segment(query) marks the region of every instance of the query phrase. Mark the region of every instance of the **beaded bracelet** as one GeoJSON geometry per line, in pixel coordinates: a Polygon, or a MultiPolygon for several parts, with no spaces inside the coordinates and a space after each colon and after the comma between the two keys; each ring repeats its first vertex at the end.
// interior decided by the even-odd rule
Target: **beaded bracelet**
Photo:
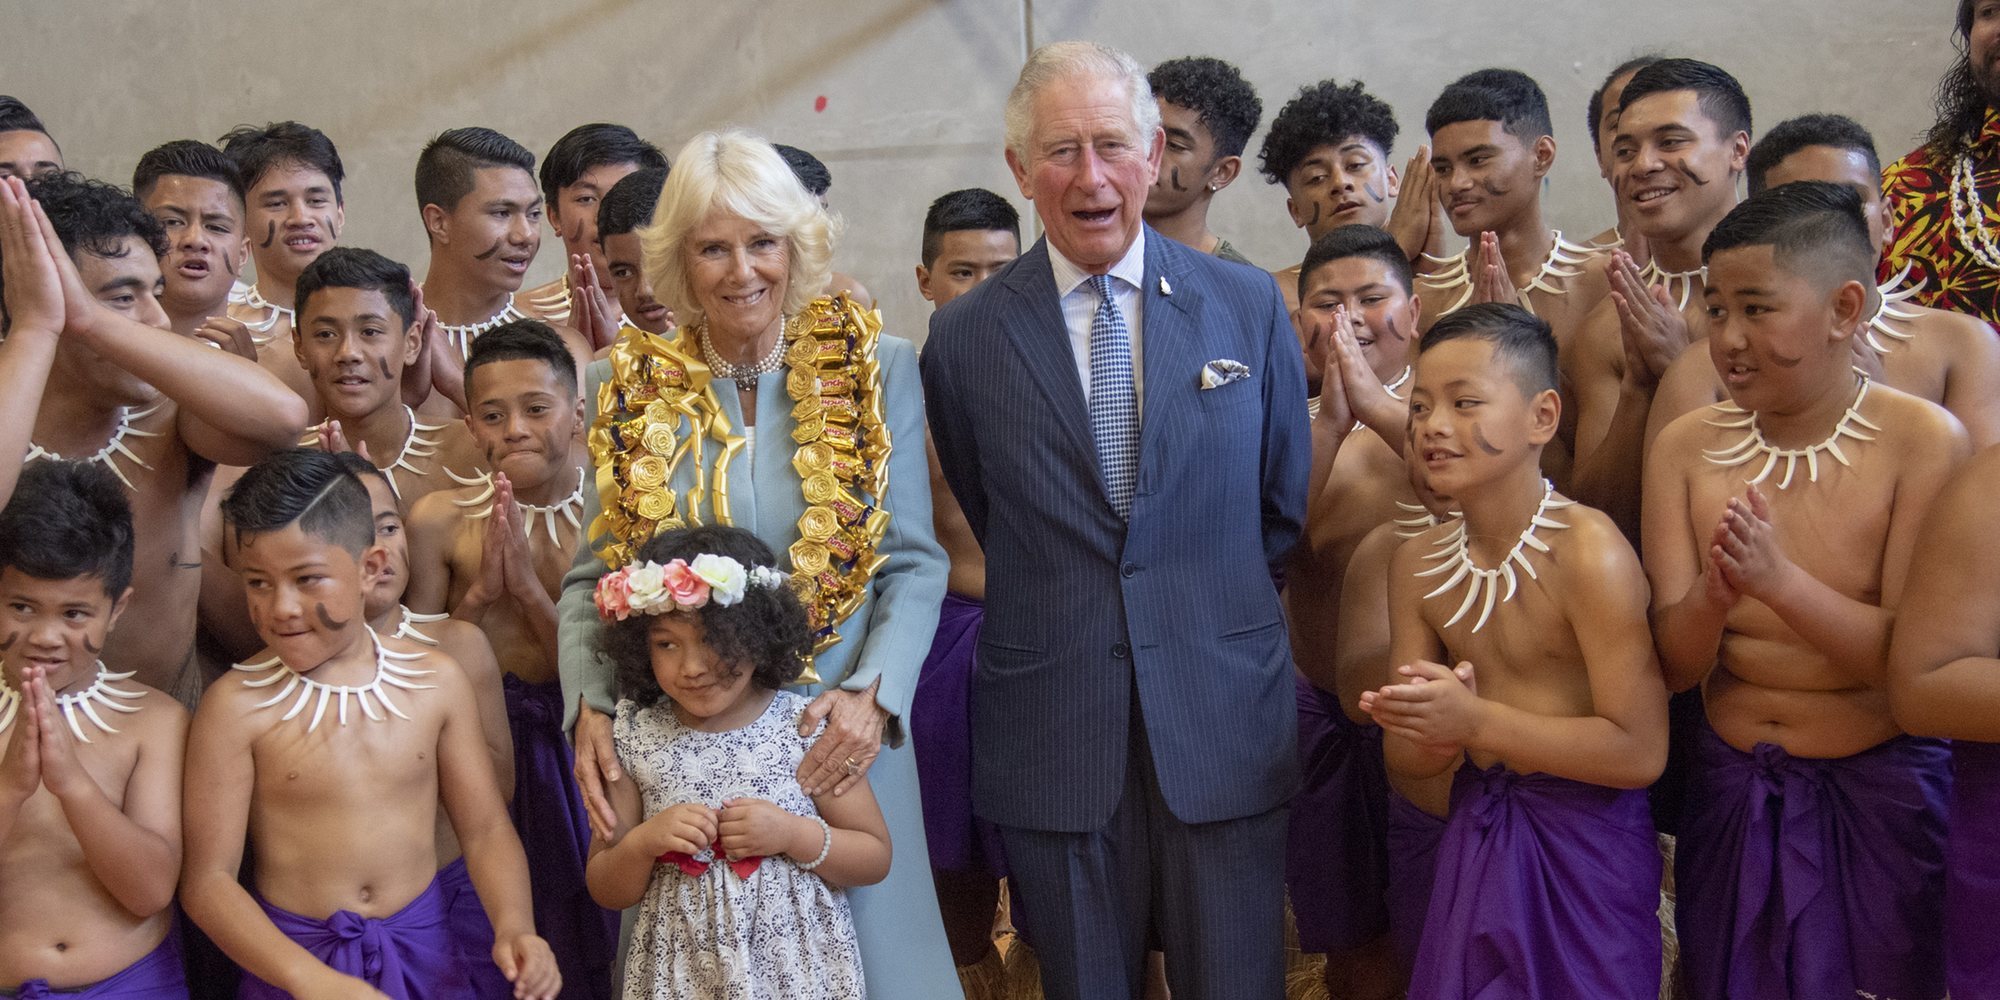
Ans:
{"type": "Polygon", "coordinates": [[[818,868],[827,858],[830,852],[831,844],[831,829],[824,819],[818,816],[808,817],[821,826],[823,833],[823,843],[821,852],[812,862],[799,865],[800,870],[809,872],[818,868]]]}

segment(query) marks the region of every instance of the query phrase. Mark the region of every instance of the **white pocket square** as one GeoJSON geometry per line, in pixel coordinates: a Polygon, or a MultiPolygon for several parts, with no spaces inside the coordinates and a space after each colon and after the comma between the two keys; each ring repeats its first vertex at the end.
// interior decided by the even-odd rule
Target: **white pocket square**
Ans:
{"type": "Polygon", "coordinates": [[[1205,364],[1200,376],[1200,386],[1202,390],[1209,390],[1241,380],[1248,379],[1251,373],[1247,366],[1240,362],[1225,358],[1210,361],[1205,364]]]}

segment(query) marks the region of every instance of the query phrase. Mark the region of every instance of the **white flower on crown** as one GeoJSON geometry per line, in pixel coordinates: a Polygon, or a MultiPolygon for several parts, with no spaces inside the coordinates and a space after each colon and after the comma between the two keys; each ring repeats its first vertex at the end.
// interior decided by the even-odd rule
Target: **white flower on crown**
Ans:
{"type": "Polygon", "coordinates": [[[631,611],[643,614],[655,614],[674,609],[674,601],[665,588],[665,568],[659,564],[647,562],[638,564],[631,567],[626,579],[627,586],[630,592],[629,605],[631,611]]]}
{"type": "Polygon", "coordinates": [[[742,599],[748,582],[748,576],[744,566],[734,558],[713,554],[699,554],[689,564],[690,570],[710,586],[710,599],[722,607],[732,606],[742,599]]]}

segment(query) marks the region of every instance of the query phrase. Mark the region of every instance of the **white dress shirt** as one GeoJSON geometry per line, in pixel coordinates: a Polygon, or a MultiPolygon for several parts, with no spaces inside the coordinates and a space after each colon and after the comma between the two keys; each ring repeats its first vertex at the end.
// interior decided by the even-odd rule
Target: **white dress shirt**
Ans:
{"type": "MultiPolygon", "coordinates": [[[[1051,243],[1048,247],[1055,285],[1068,331],[1080,383],[1088,404],[1090,385],[1090,335],[1100,298],[1087,280],[1092,276],[1069,260],[1051,243]]],[[[1144,378],[1142,339],[1144,301],[1143,290],[1146,233],[1143,228],[1126,253],[1110,270],[1112,297],[1124,320],[1130,336],[1136,402],[1143,418],[1144,378]]]]}

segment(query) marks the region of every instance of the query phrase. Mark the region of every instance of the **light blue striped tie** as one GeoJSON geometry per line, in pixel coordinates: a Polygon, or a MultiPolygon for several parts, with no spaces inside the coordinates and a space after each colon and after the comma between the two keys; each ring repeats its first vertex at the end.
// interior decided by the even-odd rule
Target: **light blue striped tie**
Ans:
{"type": "Polygon", "coordinates": [[[1125,320],[1112,297],[1110,275],[1092,275],[1089,280],[1101,299],[1093,320],[1089,343],[1090,386],[1088,403],[1091,428],[1108,494],[1115,512],[1123,519],[1129,519],[1133,491],[1137,479],[1139,424],[1130,335],[1125,320]]]}

